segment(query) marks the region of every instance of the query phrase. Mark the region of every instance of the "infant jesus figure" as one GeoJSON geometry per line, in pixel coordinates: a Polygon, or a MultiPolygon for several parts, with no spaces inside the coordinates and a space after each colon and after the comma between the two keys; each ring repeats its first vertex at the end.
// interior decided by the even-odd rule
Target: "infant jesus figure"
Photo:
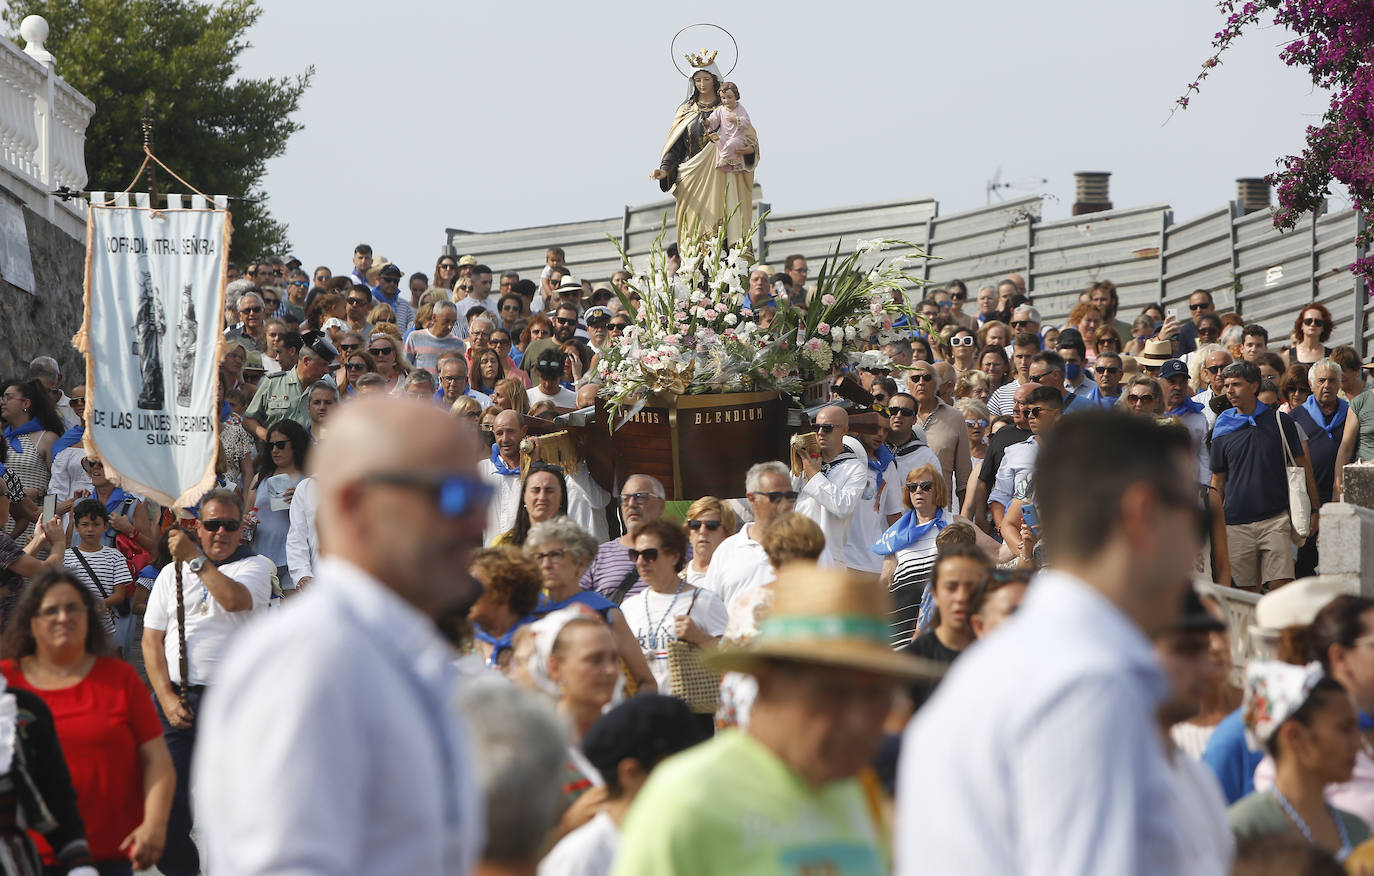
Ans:
{"type": "Polygon", "coordinates": [[[721,84],[719,91],[721,103],[704,122],[705,130],[717,132],[717,169],[728,172],[741,173],[746,171],[744,156],[754,154],[755,150],[748,140],[748,135],[752,130],[752,123],[746,111],[739,103],[739,89],[735,83],[727,81],[721,84]]]}

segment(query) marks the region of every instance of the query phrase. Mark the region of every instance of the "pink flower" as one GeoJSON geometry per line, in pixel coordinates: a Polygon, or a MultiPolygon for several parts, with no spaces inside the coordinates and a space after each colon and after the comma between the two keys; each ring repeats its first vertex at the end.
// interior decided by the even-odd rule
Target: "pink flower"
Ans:
{"type": "Polygon", "coordinates": [[[834,296],[830,294],[822,295],[821,304],[828,307],[834,305],[836,300],[834,296]]]}
{"type": "Polygon", "coordinates": [[[807,351],[816,352],[820,350],[826,345],[818,338],[813,337],[805,344],[807,351]]]}
{"type": "Polygon", "coordinates": [[[831,327],[828,323],[820,322],[816,328],[817,333],[821,335],[828,335],[831,327]]]}
{"type": "Polygon", "coordinates": [[[706,309],[703,314],[705,319],[709,320],[713,320],[717,318],[718,314],[714,309],[706,309]]]}

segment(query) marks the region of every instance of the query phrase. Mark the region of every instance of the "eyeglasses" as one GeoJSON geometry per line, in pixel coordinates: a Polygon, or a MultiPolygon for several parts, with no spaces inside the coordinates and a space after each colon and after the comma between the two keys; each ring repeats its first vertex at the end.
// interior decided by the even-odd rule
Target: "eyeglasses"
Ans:
{"type": "Polygon", "coordinates": [[[776,504],[782,501],[795,501],[798,496],[798,491],[769,491],[767,492],[755,492],[750,495],[757,497],[766,497],[771,504],[776,504]]]}
{"type": "Polygon", "coordinates": [[[1128,401],[1132,403],[1141,402],[1141,403],[1152,404],[1155,400],[1155,395],[1151,393],[1146,393],[1142,394],[1128,394],[1128,401]]]}
{"type": "Polygon", "coordinates": [[[826,434],[831,434],[837,428],[837,424],[819,424],[816,428],[819,433],[826,434]]]}
{"type": "Polygon", "coordinates": [[[511,340],[508,338],[503,338],[501,339],[493,339],[492,343],[499,347],[500,346],[508,347],[511,346],[511,340]]]}
{"type": "Polygon", "coordinates": [[[84,459],[82,463],[83,468],[89,471],[97,468],[104,469],[103,460],[84,459]]]}
{"type": "Polygon", "coordinates": [[[504,312],[514,312],[518,313],[521,309],[520,305],[512,304],[501,305],[500,310],[504,312]]]}
{"type": "Polygon", "coordinates": [[[464,374],[458,374],[456,375],[444,375],[439,378],[441,383],[460,382],[466,382],[468,379],[468,375],[464,374]]]}
{"type": "Polygon", "coordinates": [[[576,325],[577,321],[577,318],[556,317],[554,321],[560,325],[576,325]]]}
{"type": "Polygon", "coordinates": [[[1045,378],[1056,372],[1046,371],[1038,375],[1028,374],[1028,379],[1034,382],[1043,384],[1045,378]]]}
{"type": "Polygon", "coordinates": [[[963,302],[967,300],[967,293],[955,292],[950,294],[951,301],[963,302]]]}
{"type": "Polygon", "coordinates": [[[370,304],[370,300],[366,300],[357,298],[350,297],[346,300],[348,305],[362,307],[366,306],[370,304]]]}
{"type": "Polygon", "coordinates": [[[440,269],[445,271],[450,270],[456,270],[456,264],[448,263],[440,263],[440,269]]]}
{"type": "Polygon", "coordinates": [[[356,351],[360,349],[362,345],[357,343],[349,344],[340,343],[339,348],[341,351],[346,353],[356,351]]]}
{"type": "Polygon", "coordinates": [[[54,620],[64,614],[75,617],[85,614],[86,610],[85,606],[78,602],[71,602],[47,606],[37,611],[37,616],[45,620],[54,620]]]}
{"type": "Polygon", "coordinates": [[[546,561],[556,562],[562,559],[566,554],[565,549],[559,549],[546,552],[539,552],[534,554],[533,557],[537,563],[542,563],[546,561]]]}
{"type": "Polygon", "coordinates": [[[72,405],[80,405],[84,406],[86,399],[83,397],[70,397],[68,402],[72,405]]]}
{"type": "Polygon", "coordinates": [[[364,371],[367,367],[365,363],[361,362],[350,362],[345,365],[346,370],[351,371],[364,371]]]}
{"type": "Polygon", "coordinates": [[[971,347],[976,345],[976,339],[969,335],[959,335],[950,339],[950,345],[954,347],[963,346],[967,346],[971,347]]]}
{"type": "Polygon", "coordinates": [[[623,505],[636,504],[647,504],[650,500],[661,498],[650,492],[636,492],[617,495],[618,502],[623,505]]]}
{"type": "Polygon", "coordinates": [[[914,417],[916,413],[915,409],[902,406],[889,406],[888,411],[889,417],[896,417],[900,416],[907,417],[914,417]]]}
{"type": "Polygon", "coordinates": [[[1056,410],[1046,406],[1032,406],[1034,407],[1024,408],[1025,414],[1028,418],[1038,418],[1048,411],[1056,410]]]}
{"type": "Polygon", "coordinates": [[[927,382],[933,382],[935,378],[932,372],[925,371],[917,371],[919,372],[914,372],[909,375],[909,380],[922,383],[927,382]]]}
{"type": "MultiPolygon", "coordinates": [[[[276,441],[271,441],[267,442],[267,446],[271,449],[276,450],[284,449],[290,445],[289,440],[278,440],[276,441]]],[[[351,369],[352,365],[349,366],[351,369]]]]}
{"type": "Polygon", "coordinates": [[[200,526],[207,531],[213,533],[218,532],[221,528],[230,533],[238,531],[241,527],[243,521],[236,519],[210,519],[201,521],[200,526]]]}
{"type": "Polygon", "coordinates": [[[1206,365],[1205,370],[1212,374],[1218,374],[1227,366],[1220,364],[1219,365],[1207,366],[1206,365]]]}
{"type": "Polygon", "coordinates": [[[307,281],[299,281],[291,281],[286,285],[303,288],[308,288],[309,284],[307,281]]]}
{"type": "Polygon", "coordinates": [[[1017,321],[1013,321],[1009,324],[1014,328],[1024,328],[1030,326],[1032,323],[1028,320],[1021,320],[1017,321]]]}
{"type": "Polygon", "coordinates": [[[432,474],[401,472],[371,474],[364,478],[364,482],[414,489],[428,494],[435,503],[440,514],[447,519],[456,519],[477,510],[484,512],[493,492],[492,486],[480,478],[457,474],[432,474]]]}
{"type": "Polygon", "coordinates": [[[660,554],[660,550],[656,548],[650,548],[643,550],[629,549],[627,553],[633,562],[637,562],[641,559],[651,563],[658,561],[660,554]]]}
{"type": "Polygon", "coordinates": [[[1189,303],[1189,311],[1202,311],[1206,310],[1212,306],[1210,303],[1189,303]]]}
{"type": "Polygon", "coordinates": [[[934,481],[917,481],[906,484],[908,492],[931,492],[934,488],[934,481]]]}
{"type": "Polygon", "coordinates": [[[264,298],[267,309],[275,311],[280,303],[280,299],[272,297],[264,298]]]}
{"type": "Polygon", "coordinates": [[[240,314],[254,314],[261,313],[264,308],[260,305],[255,306],[243,307],[238,309],[240,314]]]}
{"type": "Polygon", "coordinates": [[[965,422],[966,427],[973,428],[985,428],[988,423],[986,419],[966,419],[965,422]]]}
{"type": "Polygon", "coordinates": [[[714,532],[721,528],[722,522],[718,520],[689,520],[686,524],[688,529],[695,532],[704,526],[707,531],[714,532]]]}
{"type": "Polygon", "coordinates": [[[1221,332],[1218,327],[1209,325],[1207,326],[1199,327],[1197,330],[1199,336],[1210,336],[1217,335],[1221,332]]]}
{"type": "Polygon", "coordinates": [[[1095,366],[1094,371],[1100,375],[1121,373],[1122,369],[1119,367],[1111,366],[1095,366]]]}
{"type": "Polygon", "coordinates": [[[1303,326],[1319,326],[1324,327],[1326,323],[1324,319],[1320,318],[1313,319],[1311,318],[1307,318],[1302,321],[1303,326]]]}
{"type": "Polygon", "coordinates": [[[628,327],[628,323],[612,322],[610,324],[610,330],[613,332],[621,332],[628,327]]]}
{"type": "Polygon", "coordinates": [[[374,357],[394,354],[394,350],[389,346],[385,347],[379,347],[375,348],[369,347],[368,350],[374,357]]]}

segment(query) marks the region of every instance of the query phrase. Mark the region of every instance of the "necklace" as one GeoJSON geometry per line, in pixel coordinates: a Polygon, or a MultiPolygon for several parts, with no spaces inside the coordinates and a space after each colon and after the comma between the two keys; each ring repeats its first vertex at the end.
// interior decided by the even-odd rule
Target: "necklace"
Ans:
{"type": "MultiPolygon", "coordinates": [[[[1310,828],[1275,784],[1272,790],[1275,798],[1288,817],[1298,829],[1310,845],[1314,843],[1310,828]]],[[[1329,803],[1325,803],[1326,809],[1335,823],[1340,837],[1341,845],[1335,856],[1337,861],[1344,861],[1352,851],[1350,842],[1344,822],[1329,803]]]]}
{"type": "Polygon", "coordinates": [[[675,604],[686,583],[685,580],[680,580],[677,588],[668,606],[661,616],[657,624],[653,623],[649,610],[649,593],[653,593],[652,589],[647,590],[644,595],[645,616],[647,627],[648,648],[655,651],[659,649],[659,631],[675,604]]]}

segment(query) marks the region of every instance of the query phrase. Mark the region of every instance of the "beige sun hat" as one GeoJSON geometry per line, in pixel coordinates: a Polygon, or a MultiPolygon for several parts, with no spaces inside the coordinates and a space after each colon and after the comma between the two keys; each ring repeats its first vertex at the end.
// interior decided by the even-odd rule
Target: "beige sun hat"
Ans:
{"type": "Polygon", "coordinates": [[[939,678],[946,668],[938,663],[893,650],[890,644],[890,594],[876,576],[861,576],[838,570],[820,568],[811,563],[799,562],[784,566],[773,585],[773,606],[757,635],[739,647],[723,647],[704,658],[713,669],[750,672],[759,660],[768,658],[872,672],[904,679],[939,678]]]}
{"type": "Polygon", "coordinates": [[[1174,358],[1171,342],[1166,340],[1150,340],[1145,343],[1143,351],[1137,360],[1142,364],[1151,367],[1160,367],[1166,362],[1174,358]]]}

